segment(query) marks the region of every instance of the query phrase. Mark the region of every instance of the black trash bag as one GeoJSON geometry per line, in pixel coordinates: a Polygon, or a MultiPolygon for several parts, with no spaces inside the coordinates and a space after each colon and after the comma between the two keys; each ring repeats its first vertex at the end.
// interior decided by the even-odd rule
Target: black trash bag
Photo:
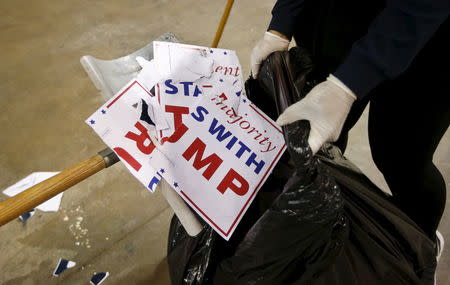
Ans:
{"type": "Polygon", "coordinates": [[[211,227],[204,225],[202,231],[195,237],[190,237],[186,232],[177,217],[173,215],[169,231],[168,252],[169,271],[172,284],[207,284],[208,278],[212,274],[208,274],[208,270],[211,270],[210,259],[213,258],[212,253],[212,246],[217,238],[217,236],[211,227]]]}
{"type": "Polygon", "coordinates": [[[263,185],[232,235],[230,239],[226,241],[221,237],[197,215],[197,219],[204,225],[202,231],[195,237],[189,236],[186,232],[176,216],[173,215],[169,231],[167,258],[169,266],[169,272],[172,284],[183,284],[187,285],[202,284],[212,284],[216,269],[219,263],[226,258],[233,255],[239,243],[241,242],[248,231],[255,223],[260,216],[269,208],[273,201],[281,192],[284,185],[293,172],[292,168],[285,166],[280,166],[276,171],[274,170],[263,185]]]}
{"type": "MultiPolygon", "coordinates": [[[[390,197],[379,189],[350,162],[344,158],[338,149],[331,145],[324,146],[316,156],[312,156],[307,141],[309,130],[309,122],[299,121],[284,127],[289,153],[284,156],[260,191],[230,240],[226,242],[207,225],[197,237],[189,237],[174,216],[169,235],[168,260],[172,284],[346,284],[433,284],[433,276],[436,264],[434,244],[420,228],[390,201],[390,197]]],[[[302,98],[315,84],[311,74],[313,66],[306,51],[295,47],[288,52],[275,52],[263,64],[257,80],[250,79],[246,82],[247,94],[251,100],[272,118],[276,118],[286,107],[302,98]]]]}
{"type": "Polygon", "coordinates": [[[344,201],[339,187],[324,165],[320,163],[318,159],[314,157],[307,143],[309,132],[309,121],[300,121],[285,127],[285,132],[288,138],[288,149],[297,171],[288,181],[283,192],[279,195],[272,205],[253,226],[239,245],[234,255],[221,262],[215,278],[215,284],[291,284],[295,282],[302,284],[310,284],[312,278],[327,268],[339,253],[348,235],[348,225],[343,215],[343,209],[344,201]]]}

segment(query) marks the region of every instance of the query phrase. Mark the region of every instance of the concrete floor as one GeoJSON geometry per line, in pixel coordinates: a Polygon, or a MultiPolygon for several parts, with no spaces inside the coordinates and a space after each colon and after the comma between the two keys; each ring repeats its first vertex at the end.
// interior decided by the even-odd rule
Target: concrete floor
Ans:
{"type": "MultiPolygon", "coordinates": [[[[82,69],[78,59],[83,55],[88,54],[107,59],[115,58],[132,52],[165,32],[174,32],[181,41],[192,44],[210,45],[226,1],[187,0],[183,1],[156,0],[152,1],[84,0],[75,1],[61,0],[47,0],[35,1],[18,0],[0,2],[0,123],[2,127],[0,159],[0,190],[5,188],[32,172],[61,170],[96,153],[105,146],[83,121],[102,104],[102,99],[82,69]]],[[[104,284],[169,284],[165,255],[168,226],[172,212],[160,194],[151,194],[130,175],[123,165],[118,164],[71,188],[64,195],[60,210],[55,213],[37,212],[24,227],[17,219],[0,228],[0,284],[86,284],[94,272],[109,271],[110,275],[104,284]],[[54,267],[60,257],[76,261],[77,265],[56,278],[51,276],[54,267]],[[79,216],[84,219],[77,224],[79,216]]],[[[262,35],[268,23],[273,0],[258,1],[236,1],[220,45],[237,51],[246,75],[249,70],[249,55],[252,47],[262,35]]],[[[371,161],[366,132],[367,118],[365,114],[351,133],[348,157],[360,166],[373,181],[385,189],[384,182],[371,161]]],[[[435,155],[435,162],[446,177],[448,189],[450,185],[450,133],[448,130],[435,155]]],[[[439,266],[439,284],[450,284],[450,250],[447,246],[439,266]]],[[[450,240],[450,211],[448,207],[441,225],[442,234],[450,240]]],[[[7,198],[0,193],[0,200],[7,198]]]]}

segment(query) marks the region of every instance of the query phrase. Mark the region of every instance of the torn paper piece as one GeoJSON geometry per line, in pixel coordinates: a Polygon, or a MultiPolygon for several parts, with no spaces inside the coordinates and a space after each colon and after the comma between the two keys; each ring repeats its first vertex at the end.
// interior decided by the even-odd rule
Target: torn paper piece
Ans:
{"type": "Polygon", "coordinates": [[[91,279],[90,282],[90,284],[94,285],[98,285],[102,283],[109,275],[109,272],[99,272],[101,273],[94,274],[91,279]]]}
{"type": "MultiPolygon", "coordinates": [[[[192,107],[197,105],[199,100],[205,96],[213,97],[221,94],[225,92],[228,94],[238,94],[228,100],[230,104],[238,113],[240,100],[238,95],[243,94],[243,87],[242,70],[237,56],[234,51],[221,49],[214,49],[203,47],[173,43],[154,42],[155,55],[154,60],[158,70],[159,65],[169,70],[171,65],[174,66],[170,71],[163,72],[162,77],[165,79],[155,87],[155,94],[161,106],[160,111],[166,114],[166,120],[169,124],[169,128],[163,130],[160,134],[160,138],[168,137],[174,133],[174,125],[173,114],[166,110],[167,106],[175,106],[192,107]],[[189,72],[194,68],[200,68],[203,67],[205,71],[204,74],[209,74],[204,76],[189,76],[189,72]],[[197,64],[195,60],[199,58],[204,60],[209,59],[208,64],[197,64]],[[212,62],[212,68],[208,65],[212,62]]],[[[198,73],[198,70],[192,73],[198,73]]]]}
{"type": "MultiPolygon", "coordinates": [[[[59,173],[60,172],[34,172],[13,185],[3,190],[3,193],[10,197],[20,193],[29,188],[59,173]]],[[[58,211],[61,201],[63,193],[61,193],[43,203],[36,207],[38,209],[42,211],[49,212],[53,212],[58,211]]]]}
{"type": "MultiPolygon", "coordinates": [[[[203,88],[202,90],[205,95],[210,97],[214,97],[219,95],[225,92],[229,96],[230,102],[235,99],[237,99],[241,96],[245,96],[244,85],[242,76],[241,72],[241,68],[236,54],[230,52],[227,55],[227,63],[219,62],[217,66],[215,66],[213,74],[210,79],[202,79],[198,81],[203,88]]],[[[236,104],[236,111],[238,108],[239,100],[235,100],[236,104]]]]}
{"type": "Polygon", "coordinates": [[[155,125],[154,118],[152,121],[152,117],[154,117],[152,107],[147,104],[142,98],[140,104],[139,104],[135,107],[138,107],[139,106],[141,110],[141,115],[139,119],[143,121],[149,125],[155,127],[155,125]]]}
{"type": "Polygon", "coordinates": [[[239,106],[243,98],[246,98],[245,90],[243,87],[242,82],[240,78],[235,78],[225,77],[219,81],[213,84],[207,85],[205,81],[201,79],[199,86],[203,87],[201,89],[203,96],[213,98],[219,96],[218,100],[227,100],[227,104],[232,107],[236,114],[239,114],[239,106]]]}
{"type": "Polygon", "coordinates": [[[156,131],[157,133],[153,110],[152,106],[147,103],[143,98],[139,103],[136,103],[136,108],[141,111],[140,117],[138,117],[140,121],[144,126],[146,128],[150,131],[149,132],[150,139],[157,136],[156,135],[156,131]]]}
{"type": "MultiPolygon", "coordinates": [[[[159,105],[154,110],[154,105],[148,103],[142,99],[140,103],[135,107],[141,110],[141,114],[139,118],[141,122],[149,131],[149,135],[151,140],[155,143],[153,139],[159,138],[158,134],[157,136],[158,131],[168,129],[169,125],[166,120],[164,115],[163,115],[159,105]],[[159,126],[158,128],[155,126],[159,126]]],[[[157,142],[158,147],[159,142],[157,142]]]]}
{"type": "Polygon", "coordinates": [[[209,52],[210,57],[213,59],[214,63],[213,70],[213,74],[208,78],[202,78],[197,81],[199,82],[209,84],[216,86],[221,86],[224,88],[230,88],[230,83],[233,87],[231,88],[240,88],[235,84],[243,85],[242,69],[237,56],[236,52],[231,50],[217,49],[210,49],[209,52]]]}
{"type": "Polygon", "coordinates": [[[29,218],[30,218],[35,214],[35,210],[33,210],[35,209],[31,210],[19,216],[19,220],[25,224],[29,218]]]}
{"type": "Polygon", "coordinates": [[[152,113],[153,117],[152,118],[155,124],[155,127],[157,131],[165,130],[169,128],[169,125],[166,118],[164,114],[163,106],[161,104],[160,88],[160,84],[157,84],[154,89],[155,89],[156,96],[149,99],[147,102],[152,109],[152,113]]]}
{"type": "Polygon", "coordinates": [[[57,264],[53,273],[53,276],[58,276],[66,270],[75,266],[76,264],[76,262],[60,258],[57,264]]]}
{"type": "Polygon", "coordinates": [[[177,119],[181,112],[183,115],[189,112],[189,107],[197,105],[202,96],[201,87],[195,83],[197,82],[185,81],[177,83],[171,79],[167,79],[162,84],[158,84],[157,91],[158,89],[158,99],[160,106],[158,113],[163,116],[168,123],[169,128],[163,130],[163,137],[170,137],[174,132],[178,119],[177,119]]]}
{"type": "Polygon", "coordinates": [[[136,60],[142,68],[140,72],[138,74],[136,78],[137,81],[143,84],[145,88],[149,91],[151,91],[157,83],[161,81],[161,76],[156,69],[155,65],[154,60],[148,61],[142,57],[136,57],[136,60]]]}
{"type": "Polygon", "coordinates": [[[168,42],[164,42],[154,41],[153,43],[155,67],[158,73],[165,79],[173,79],[175,82],[188,81],[192,82],[203,77],[208,77],[212,74],[214,62],[205,48],[201,47],[181,44],[177,44],[173,45],[168,42]]]}
{"type": "Polygon", "coordinates": [[[239,98],[231,103],[234,110],[236,110],[238,115],[246,114],[245,113],[245,105],[244,108],[241,108],[243,104],[251,104],[251,102],[246,96],[245,90],[243,88],[242,90],[237,92],[233,92],[232,96],[237,96],[235,97],[239,98]]]}

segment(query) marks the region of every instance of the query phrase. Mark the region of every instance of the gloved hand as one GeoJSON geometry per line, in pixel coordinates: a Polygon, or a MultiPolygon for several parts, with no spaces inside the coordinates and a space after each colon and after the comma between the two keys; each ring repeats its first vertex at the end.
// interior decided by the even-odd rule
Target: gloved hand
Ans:
{"type": "Polygon", "coordinates": [[[277,119],[276,123],[282,126],[298,120],[309,120],[311,127],[308,142],[314,154],[318,151],[325,142],[332,142],[337,140],[339,136],[346,118],[356,97],[354,93],[337,78],[331,75],[326,80],[314,87],[303,99],[287,108],[277,119]]]}
{"type": "Polygon", "coordinates": [[[253,49],[251,55],[251,68],[252,78],[256,78],[262,61],[267,58],[267,56],[273,52],[287,50],[289,45],[290,41],[279,36],[273,33],[268,31],[269,32],[265,32],[263,39],[259,41],[253,49]]]}

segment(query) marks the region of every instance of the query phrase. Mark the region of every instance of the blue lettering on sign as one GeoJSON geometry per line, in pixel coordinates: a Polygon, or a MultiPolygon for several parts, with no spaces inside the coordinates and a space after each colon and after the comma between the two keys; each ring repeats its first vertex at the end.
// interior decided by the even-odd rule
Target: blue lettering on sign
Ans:
{"type": "Polygon", "coordinates": [[[180,82],[180,84],[184,85],[184,94],[185,96],[189,96],[189,86],[193,85],[193,82],[180,82]]]}
{"type": "MultiPolygon", "coordinates": [[[[193,82],[183,81],[185,82],[179,82],[179,84],[183,87],[179,86],[183,89],[183,92],[184,96],[190,96],[197,97],[202,93],[198,86],[193,84],[195,83],[193,82]],[[191,94],[191,89],[193,89],[193,93],[191,94]],[[195,86],[195,88],[192,88],[191,87],[191,86],[195,86]]],[[[165,80],[165,84],[166,88],[165,93],[170,94],[178,94],[179,90],[179,88],[174,84],[172,79],[165,80]]]]}
{"type": "Polygon", "coordinates": [[[242,141],[238,141],[239,145],[241,145],[240,149],[236,152],[236,157],[241,158],[242,154],[246,152],[244,151],[249,151],[249,152],[251,151],[249,147],[245,145],[242,141]]]}
{"type": "Polygon", "coordinates": [[[154,192],[158,184],[162,177],[161,176],[159,173],[160,172],[157,172],[157,176],[154,176],[151,180],[148,186],[149,189],[153,192],[154,192]]]}
{"type": "Polygon", "coordinates": [[[229,137],[231,134],[230,130],[229,132],[228,130],[224,135],[225,127],[222,125],[217,126],[218,120],[215,118],[214,118],[209,129],[209,132],[213,135],[217,133],[216,139],[221,142],[225,139],[229,137]]]}
{"type": "Polygon", "coordinates": [[[178,92],[178,88],[170,83],[172,83],[172,81],[173,80],[169,79],[165,81],[165,84],[167,88],[170,88],[170,90],[165,89],[165,93],[170,94],[177,94],[178,92]]]}
{"type": "Polygon", "coordinates": [[[209,113],[206,108],[202,107],[203,106],[198,106],[196,109],[196,110],[198,114],[192,113],[191,114],[191,115],[195,120],[199,122],[203,122],[205,118],[204,115],[209,114],[209,113]],[[206,114],[201,114],[204,113],[206,114]]]}
{"type": "Polygon", "coordinates": [[[198,95],[202,94],[201,90],[197,87],[199,86],[195,86],[195,88],[194,92],[193,97],[198,97],[198,95]]]}
{"type": "Polygon", "coordinates": [[[233,136],[233,137],[228,143],[226,146],[226,148],[230,150],[234,145],[237,141],[238,140],[237,137],[233,136]]]}
{"type": "MultiPolygon", "coordinates": [[[[220,124],[216,118],[213,118],[208,131],[217,141],[226,143],[225,147],[229,150],[233,151],[235,156],[239,159],[245,159],[245,165],[249,167],[255,166],[254,173],[259,174],[265,165],[265,160],[257,160],[257,154],[250,149],[244,142],[240,141],[237,137],[233,135],[231,131],[228,131],[224,125],[220,124]],[[245,154],[248,152],[248,155],[245,154]]],[[[203,106],[198,106],[196,110],[198,114],[192,113],[193,118],[200,122],[204,121],[204,117],[202,112],[208,114],[208,112],[203,106]]]]}
{"type": "Polygon", "coordinates": [[[256,166],[255,173],[258,174],[260,174],[259,173],[265,164],[266,163],[262,160],[258,162],[255,160],[256,156],[256,154],[254,153],[252,153],[246,162],[247,167],[248,166],[252,166],[250,165],[253,164],[256,166]]]}

